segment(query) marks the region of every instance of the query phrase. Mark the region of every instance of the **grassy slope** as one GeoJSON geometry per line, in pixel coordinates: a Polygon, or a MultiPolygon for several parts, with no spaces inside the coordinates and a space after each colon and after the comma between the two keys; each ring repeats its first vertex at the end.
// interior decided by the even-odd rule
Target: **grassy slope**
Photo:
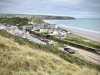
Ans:
{"type": "Polygon", "coordinates": [[[13,36],[8,36],[9,38],[6,38],[0,35],[0,75],[99,75],[100,73],[100,72],[99,72],[95,69],[89,68],[85,66],[80,66],[73,63],[74,64],[69,63],[62,59],[58,56],[51,53],[45,52],[37,49],[33,47],[33,48],[25,44],[22,45],[22,43],[17,41],[19,39],[15,40],[15,38],[11,38],[13,36]]]}

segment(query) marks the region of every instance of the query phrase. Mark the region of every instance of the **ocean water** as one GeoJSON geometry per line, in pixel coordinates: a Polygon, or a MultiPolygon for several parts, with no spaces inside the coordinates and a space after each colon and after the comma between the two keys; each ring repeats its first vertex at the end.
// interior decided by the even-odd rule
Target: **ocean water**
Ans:
{"type": "Polygon", "coordinates": [[[67,28],[72,30],[78,32],[89,34],[99,37],[100,37],[100,18],[76,18],[76,20],[44,20],[44,21],[52,24],[56,24],[61,27],[67,28]]]}

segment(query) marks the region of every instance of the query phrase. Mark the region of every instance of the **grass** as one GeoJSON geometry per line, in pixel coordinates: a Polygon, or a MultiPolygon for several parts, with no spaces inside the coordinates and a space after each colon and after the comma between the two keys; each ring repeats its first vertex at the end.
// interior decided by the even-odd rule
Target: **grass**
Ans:
{"type": "Polygon", "coordinates": [[[55,45],[56,48],[62,47],[64,46],[56,42],[55,45]]]}
{"type": "Polygon", "coordinates": [[[45,23],[40,19],[38,18],[34,20],[34,23],[39,24],[45,23]]]}
{"type": "Polygon", "coordinates": [[[0,48],[0,75],[35,75],[33,74],[38,75],[91,75],[97,75],[97,73],[100,74],[100,65],[97,65],[93,63],[89,62],[74,56],[69,55],[69,54],[67,55],[64,53],[60,51],[56,48],[54,47],[46,46],[29,41],[27,39],[23,39],[19,37],[14,36],[6,32],[0,30],[0,48]]]}
{"type": "Polygon", "coordinates": [[[85,40],[89,40],[87,39],[76,35],[70,34],[68,34],[65,40],[68,40],[74,42],[78,44],[80,44],[94,48],[99,49],[100,49],[100,43],[94,41],[88,42],[83,41],[85,40]]]}
{"type": "Polygon", "coordinates": [[[45,32],[41,32],[41,34],[42,34],[44,35],[49,33],[45,32]]]}
{"type": "Polygon", "coordinates": [[[74,50],[73,51],[75,52],[74,56],[81,58],[82,56],[78,51],[74,50]]]}
{"type": "Polygon", "coordinates": [[[35,30],[35,31],[39,32],[41,30],[39,29],[35,30]]]}

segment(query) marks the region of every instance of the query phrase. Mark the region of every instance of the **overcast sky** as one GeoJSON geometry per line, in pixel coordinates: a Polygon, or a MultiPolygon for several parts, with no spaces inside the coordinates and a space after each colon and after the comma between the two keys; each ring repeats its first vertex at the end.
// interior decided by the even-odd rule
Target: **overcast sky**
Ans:
{"type": "Polygon", "coordinates": [[[45,15],[56,15],[71,16],[76,18],[81,17],[88,18],[86,17],[90,18],[95,17],[100,18],[100,0],[0,0],[0,13],[9,13],[14,14],[12,13],[19,14],[30,14],[45,15]]]}

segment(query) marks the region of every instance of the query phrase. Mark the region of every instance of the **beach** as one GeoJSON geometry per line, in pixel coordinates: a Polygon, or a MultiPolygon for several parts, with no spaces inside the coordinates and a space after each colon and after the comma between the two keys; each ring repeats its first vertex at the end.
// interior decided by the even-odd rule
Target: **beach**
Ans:
{"type": "Polygon", "coordinates": [[[70,32],[76,35],[87,38],[88,39],[93,41],[100,42],[100,34],[99,36],[100,33],[99,32],[91,31],[83,29],[76,28],[72,27],[69,27],[65,26],[67,27],[58,25],[58,27],[65,29],[65,30],[70,32]]]}
{"type": "MultiPolygon", "coordinates": [[[[100,38],[89,34],[78,32],[73,31],[69,30],[70,31],[74,34],[76,34],[76,35],[84,37],[93,41],[100,42],[100,38]]],[[[68,30],[67,28],[66,30],[68,30]]]]}

